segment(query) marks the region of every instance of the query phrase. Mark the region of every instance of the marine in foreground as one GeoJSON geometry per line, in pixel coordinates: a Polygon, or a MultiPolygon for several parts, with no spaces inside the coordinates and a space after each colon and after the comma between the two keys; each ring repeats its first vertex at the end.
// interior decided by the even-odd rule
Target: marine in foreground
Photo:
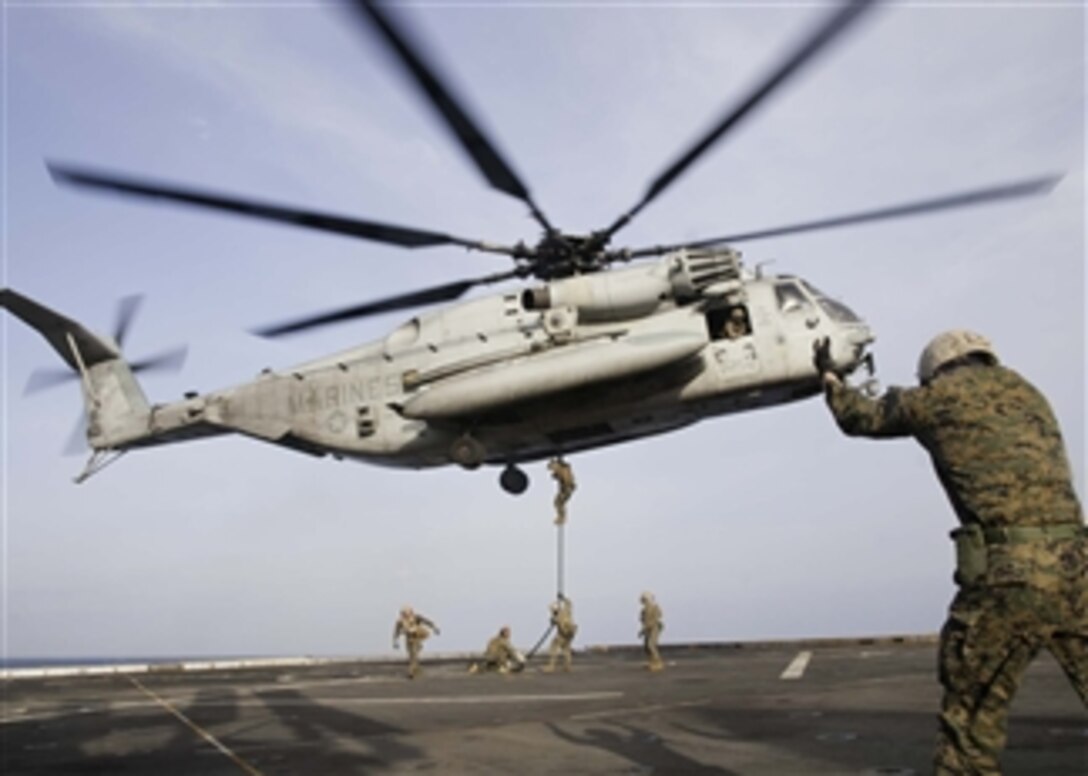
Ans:
{"type": "Polygon", "coordinates": [[[1010,703],[1030,663],[1044,647],[1051,652],[1088,709],[1088,542],[1082,509],[1076,495],[1060,429],[1046,398],[1023,377],[1000,364],[991,343],[979,334],[953,330],[936,336],[923,351],[918,368],[919,388],[891,389],[877,400],[845,385],[830,366],[827,341],[815,343],[815,361],[825,386],[827,402],[840,428],[848,435],[887,438],[913,436],[927,450],[961,526],[951,534],[956,546],[958,590],[941,633],[938,663],[943,694],[935,758],[936,774],[1000,774],[999,756],[1005,745],[1010,703]]]}

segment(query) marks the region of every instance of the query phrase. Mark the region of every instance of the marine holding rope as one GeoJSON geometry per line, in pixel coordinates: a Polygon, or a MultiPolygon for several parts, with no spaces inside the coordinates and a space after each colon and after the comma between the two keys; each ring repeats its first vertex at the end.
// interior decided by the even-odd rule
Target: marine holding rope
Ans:
{"type": "Polygon", "coordinates": [[[555,631],[555,635],[550,645],[549,652],[549,664],[543,669],[547,672],[553,672],[557,665],[557,661],[562,657],[565,671],[570,671],[572,664],[572,644],[577,632],[577,625],[573,620],[572,602],[560,593],[558,600],[552,603],[549,608],[551,625],[555,631]]]}

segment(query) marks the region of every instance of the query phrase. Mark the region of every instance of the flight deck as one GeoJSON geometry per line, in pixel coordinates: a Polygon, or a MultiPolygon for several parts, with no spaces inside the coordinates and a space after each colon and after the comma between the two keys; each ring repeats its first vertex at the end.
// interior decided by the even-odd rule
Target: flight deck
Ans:
{"type": "MultiPolygon", "coordinates": [[[[665,671],[648,673],[637,650],[596,648],[576,653],[572,673],[544,673],[539,656],[519,675],[470,675],[467,655],[426,661],[422,678],[407,680],[403,663],[356,660],[286,660],[248,666],[134,666],[104,674],[13,676],[4,679],[0,729],[0,772],[7,774],[340,774],[426,772],[449,774],[690,773],[786,776],[793,774],[929,774],[939,697],[932,637],[664,647],[665,671]]],[[[1003,758],[1006,776],[1088,774],[1088,715],[1056,663],[1045,653],[1034,663],[1013,706],[1008,747],[1003,758]]]]}

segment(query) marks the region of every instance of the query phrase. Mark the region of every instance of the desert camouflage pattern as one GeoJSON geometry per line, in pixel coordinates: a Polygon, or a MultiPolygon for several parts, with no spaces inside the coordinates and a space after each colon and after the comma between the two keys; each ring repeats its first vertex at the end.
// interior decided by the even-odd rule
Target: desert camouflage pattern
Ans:
{"type": "Polygon", "coordinates": [[[639,635],[643,640],[644,651],[648,660],[647,667],[654,672],[660,670],[665,666],[659,654],[658,645],[660,634],[664,627],[662,609],[653,596],[647,593],[642,595],[641,602],[640,621],[641,627],[639,635]]]}
{"type": "Polygon", "coordinates": [[[1088,708],[1088,539],[1059,428],[1046,399],[1020,375],[1000,365],[967,364],[936,375],[930,383],[917,388],[890,390],[877,401],[843,385],[829,384],[826,396],[838,424],[846,434],[874,437],[914,436],[928,451],[961,525],[977,532],[983,557],[974,574],[956,577],[960,586],[942,631],[938,659],[940,680],[944,690],[935,759],[936,774],[1001,774],[998,757],[1005,745],[1008,707],[1028,665],[1043,648],[1051,652],[1088,708]]]}
{"type": "Polygon", "coordinates": [[[416,678],[420,673],[419,659],[424,641],[429,638],[432,632],[438,632],[437,626],[429,619],[409,608],[405,608],[400,614],[395,624],[393,639],[393,647],[397,648],[400,637],[404,637],[409,660],[408,671],[409,678],[416,678]]]}
{"type": "Polygon", "coordinates": [[[497,635],[490,639],[485,649],[482,664],[479,664],[479,668],[485,671],[496,671],[500,673],[507,673],[511,671],[518,670],[522,667],[522,660],[519,653],[512,644],[509,629],[503,628],[497,635]]]}
{"type": "Polygon", "coordinates": [[[558,659],[562,657],[565,671],[570,671],[572,664],[572,644],[577,632],[577,625],[574,621],[571,601],[564,597],[558,602],[551,605],[551,625],[556,630],[549,649],[549,661],[546,671],[555,671],[558,659]]]}
{"type": "Polygon", "coordinates": [[[567,512],[566,506],[574,492],[576,485],[572,467],[561,457],[557,457],[550,460],[548,464],[548,469],[557,484],[557,493],[554,500],[554,506],[556,511],[555,524],[560,525],[566,524],[567,512]]]}

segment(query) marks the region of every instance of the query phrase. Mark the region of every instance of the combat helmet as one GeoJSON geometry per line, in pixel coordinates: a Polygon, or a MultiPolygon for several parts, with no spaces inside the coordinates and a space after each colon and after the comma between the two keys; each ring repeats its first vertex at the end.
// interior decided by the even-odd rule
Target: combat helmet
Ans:
{"type": "Polygon", "coordinates": [[[920,356],[917,371],[918,380],[923,384],[930,381],[942,367],[951,362],[971,354],[982,354],[996,363],[998,359],[989,340],[981,335],[967,330],[949,330],[936,335],[927,345],[920,356]]]}

